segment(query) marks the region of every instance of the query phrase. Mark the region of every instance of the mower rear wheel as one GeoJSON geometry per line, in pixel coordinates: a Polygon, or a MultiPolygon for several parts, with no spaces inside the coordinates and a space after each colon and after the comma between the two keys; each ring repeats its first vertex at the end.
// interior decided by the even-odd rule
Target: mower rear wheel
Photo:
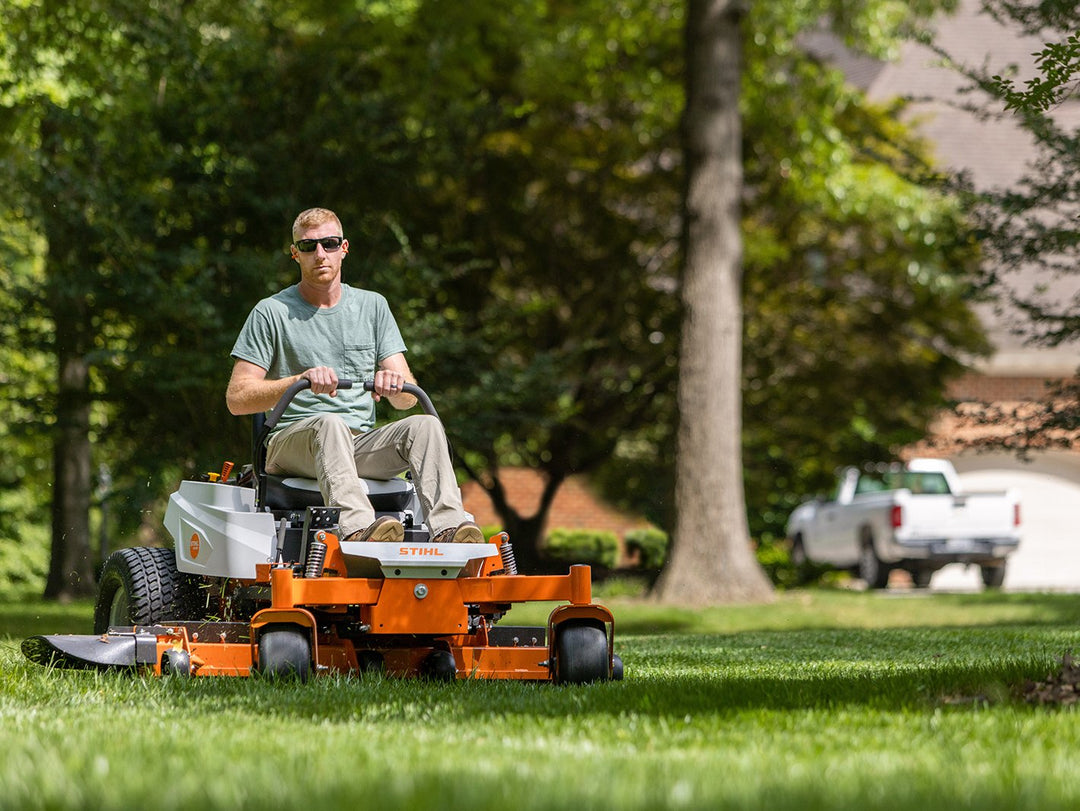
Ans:
{"type": "Polygon", "coordinates": [[[560,683],[579,684],[608,679],[610,675],[610,665],[608,641],[606,632],[600,624],[587,621],[577,621],[571,620],[559,624],[555,630],[555,682],[560,683]]]}
{"type": "Polygon", "coordinates": [[[94,633],[105,634],[110,626],[153,625],[169,621],[199,620],[199,590],[195,580],[177,570],[174,550],[152,547],[135,547],[117,550],[107,559],[102,571],[94,614],[94,633]]]}
{"type": "Polygon", "coordinates": [[[288,624],[274,624],[265,626],[259,638],[259,659],[258,670],[262,675],[277,678],[298,679],[302,682],[307,681],[311,671],[311,646],[307,631],[299,626],[288,624]]]}

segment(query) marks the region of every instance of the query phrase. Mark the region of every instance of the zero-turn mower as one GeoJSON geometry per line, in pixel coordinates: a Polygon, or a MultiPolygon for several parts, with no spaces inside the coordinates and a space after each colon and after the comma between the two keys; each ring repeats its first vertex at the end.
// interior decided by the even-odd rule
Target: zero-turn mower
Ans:
{"type": "MultiPolygon", "coordinates": [[[[310,384],[303,379],[292,386],[268,415],[256,415],[253,466],[244,476],[232,477],[232,463],[200,480],[184,481],[170,497],[164,523],[176,548],[138,547],[117,550],[107,559],[101,574],[92,635],[33,636],[21,643],[24,656],[42,665],[71,668],[126,668],[173,676],[289,676],[303,680],[314,674],[377,671],[397,677],[516,679],[581,683],[622,678],[623,664],[613,650],[614,620],[610,610],[592,601],[591,568],[574,564],[566,575],[530,576],[519,575],[507,533],[497,533],[487,543],[433,544],[414,485],[408,478],[364,482],[376,514],[397,516],[406,528],[403,543],[345,542],[338,537],[338,508],[325,506],[315,480],[267,475],[265,470],[266,440],[292,398],[310,384]],[[545,626],[527,627],[498,624],[515,602],[556,601],[545,626]]],[[[405,385],[430,415],[439,416],[426,393],[417,386],[405,385]]]]}

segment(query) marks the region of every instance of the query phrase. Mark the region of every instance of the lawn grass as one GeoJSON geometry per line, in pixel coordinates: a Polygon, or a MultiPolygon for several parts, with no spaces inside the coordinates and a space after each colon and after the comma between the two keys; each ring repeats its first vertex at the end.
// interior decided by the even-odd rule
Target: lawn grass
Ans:
{"type": "MultiPolygon", "coordinates": [[[[1016,685],[1049,674],[1066,651],[1080,648],[1080,597],[1065,595],[802,592],[783,594],[773,605],[687,610],[614,599],[619,651],[627,664],[624,682],[575,687],[491,682],[440,684],[331,677],[300,685],[236,679],[159,680],[114,674],[48,670],[22,660],[17,640],[33,632],[88,632],[90,605],[60,607],[31,603],[0,606],[0,808],[131,808],[490,809],[695,808],[1062,809],[1080,806],[1080,772],[1073,767],[1080,731],[1073,708],[1029,706],[1017,696],[1016,685]]],[[[543,622],[544,607],[515,607],[508,622],[543,622]]]]}

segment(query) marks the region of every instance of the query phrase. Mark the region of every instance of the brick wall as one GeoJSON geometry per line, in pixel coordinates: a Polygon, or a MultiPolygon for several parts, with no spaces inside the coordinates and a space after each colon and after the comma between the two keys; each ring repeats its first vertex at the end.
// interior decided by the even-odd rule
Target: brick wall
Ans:
{"type": "Polygon", "coordinates": [[[1047,383],[1055,382],[1041,376],[989,376],[972,373],[964,376],[950,385],[947,393],[951,398],[961,401],[975,401],[991,403],[1008,402],[1041,401],[1048,397],[1047,383]]]}
{"type": "MultiPolygon", "coordinates": [[[[906,448],[901,453],[901,457],[926,456],[946,458],[969,450],[980,443],[1009,441],[1024,428],[1026,422],[1038,408],[1038,404],[1049,402],[1052,390],[1049,386],[1065,381],[1061,378],[1050,379],[1043,376],[990,376],[971,373],[950,384],[947,394],[960,403],[956,408],[943,410],[931,423],[927,438],[906,448]],[[990,406],[989,411],[983,408],[984,404],[990,406]]],[[[1080,436],[1073,441],[1072,449],[1080,451],[1080,436]]],[[[1039,446],[1037,440],[1030,440],[1032,448],[1039,446]]]]}

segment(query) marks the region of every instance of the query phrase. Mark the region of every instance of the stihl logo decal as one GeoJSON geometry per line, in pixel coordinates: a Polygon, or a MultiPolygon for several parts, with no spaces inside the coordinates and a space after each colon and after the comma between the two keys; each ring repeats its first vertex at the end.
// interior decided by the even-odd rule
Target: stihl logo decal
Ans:
{"type": "Polygon", "coordinates": [[[189,552],[192,559],[198,558],[201,546],[201,541],[199,536],[197,533],[193,533],[189,541],[189,552]]]}
{"type": "Polygon", "coordinates": [[[426,547],[399,547],[399,555],[404,556],[443,556],[443,553],[436,547],[424,546],[426,547]]]}

